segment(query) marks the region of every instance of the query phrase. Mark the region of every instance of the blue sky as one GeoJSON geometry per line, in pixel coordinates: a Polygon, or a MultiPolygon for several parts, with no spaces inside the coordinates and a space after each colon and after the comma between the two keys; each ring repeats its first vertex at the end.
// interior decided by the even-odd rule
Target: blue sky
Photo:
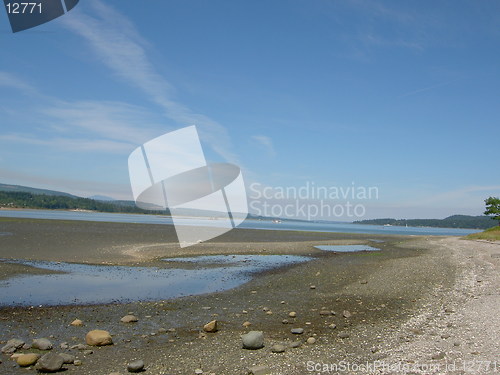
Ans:
{"type": "Polygon", "coordinates": [[[30,30],[12,34],[5,12],[0,12],[0,182],[61,190],[84,196],[99,194],[131,200],[127,163],[128,155],[141,144],[168,131],[197,124],[208,160],[227,161],[240,165],[246,182],[275,187],[302,186],[308,182],[321,186],[377,186],[380,198],[366,202],[366,217],[441,218],[455,213],[482,214],[485,197],[500,195],[500,176],[498,165],[498,133],[500,113],[500,3],[496,1],[427,1],[411,2],[348,0],[344,1],[272,0],[250,1],[81,0],[79,5],[63,17],[30,30]]]}

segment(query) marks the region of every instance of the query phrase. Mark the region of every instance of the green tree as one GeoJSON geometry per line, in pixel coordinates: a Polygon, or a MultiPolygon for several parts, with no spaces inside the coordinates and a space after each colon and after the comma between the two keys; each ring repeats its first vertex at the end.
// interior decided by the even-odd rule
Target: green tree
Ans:
{"type": "Polygon", "coordinates": [[[486,207],[486,211],[483,213],[486,215],[491,215],[492,219],[499,220],[499,227],[500,225],[500,198],[496,197],[490,197],[485,200],[486,207]]]}

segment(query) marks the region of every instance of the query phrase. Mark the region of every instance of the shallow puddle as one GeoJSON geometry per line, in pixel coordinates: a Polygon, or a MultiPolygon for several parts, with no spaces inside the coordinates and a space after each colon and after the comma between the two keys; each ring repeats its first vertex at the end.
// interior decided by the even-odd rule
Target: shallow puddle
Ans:
{"type": "Polygon", "coordinates": [[[310,257],[279,255],[257,255],[247,256],[237,255],[235,256],[210,256],[164,259],[173,262],[192,262],[216,265],[209,268],[202,267],[190,269],[146,267],[106,266],[52,262],[9,260],[0,260],[3,263],[21,264],[47,270],[63,272],[58,274],[30,275],[25,274],[0,281],[0,306],[68,305],[73,304],[98,304],[118,302],[145,301],[169,299],[190,295],[195,295],[231,289],[249,281],[255,272],[308,261],[310,257]]]}
{"type": "Polygon", "coordinates": [[[380,249],[366,245],[322,245],[314,247],[318,249],[326,251],[337,252],[353,252],[374,251],[380,251],[380,249]]]}

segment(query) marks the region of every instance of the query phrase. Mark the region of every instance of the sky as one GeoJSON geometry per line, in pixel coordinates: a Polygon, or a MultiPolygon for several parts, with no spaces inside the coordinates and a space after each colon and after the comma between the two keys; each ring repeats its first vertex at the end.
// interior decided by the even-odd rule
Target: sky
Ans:
{"type": "MultiPolygon", "coordinates": [[[[482,215],[485,197],[500,195],[498,148],[500,109],[500,3],[496,1],[402,1],[256,0],[195,0],[181,1],[83,0],[64,16],[36,28],[12,34],[5,11],[0,12],[0,182],[59,190],[82,196],[104,195],[119,199],[132,199],[127,160],[132,151],[147,141],[171,131],[192,125],[197,127],[207,159],[213,162],[229,162],[240,166],[250,199],[259,200],[255,191],[308,188],[307,202],[313,202],[311,186],[338,189],[376,187],[378,194],[365,199],[337,198],[331,204],[360,204],[364,207],[361,217],[336,214],[333,220],[352,220],[383,217],[406,218],[442,218],[454,214],[482,215]]],[[[279,197],[272,193],[269,199],[279,205],[279,197]]]]}

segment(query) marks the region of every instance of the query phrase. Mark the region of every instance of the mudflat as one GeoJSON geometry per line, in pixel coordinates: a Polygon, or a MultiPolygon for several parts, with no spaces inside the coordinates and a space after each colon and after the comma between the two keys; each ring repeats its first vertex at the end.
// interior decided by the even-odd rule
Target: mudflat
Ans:
{"type": "MultiPolygon", "coordinates": [[[[453,237],[415,237],[236,229],[211,241],[183,249],[179,247],[172,227],[160,225],[57,221],[49,220],[0,219],[0,232],[12,234],[0,236],[0,258],[42,260],[97,264],[159,266],[166,257],[224,254],[290,254],[311,256],[311,261],[256,274],[250,282],[228,291],[162,301],[80,306],[0,307],[0,339],[3,345],[9,339],[18,338],[30,344],[34,338],[49,338],[54,346],[53,351],[72,354],[81,361],[81,366],[64,365],[69,374],[96,374],[127,373],[127,364],[136,359],[143,360],[147,374],[193,374],[200,370],[205,374],[248,374],[250,369],[260,365],[269,374],[346,373],[493,373],[500,370],[499,358],[500,322],[499,244],[465,240],[453,237]],[[85,334],[92,329],[104,329],[112,334],[114,346],[69,349],[75,344],[85,344],[85,334]],[[314,245],[367,244],[381,248],[380,252],[338,253],[316,250],[314,245]],[[241,335],[251,331],[263,331],[264,347],[257,350],[242,349],[241,335]],[[206,333],[202,327],[211,320],[218,320],[218,332],[206,333]],[[132,312],[139,320],[134,323],[121,323],[120,318],[132,312]],[[84,326],[69,325],[75,319],[82,319],[84,326]],[[303,334],[291,333],[295,328],[303,328],[303,334]],[[284,351],[277,354],[275,345],[281,345],[284,351]]],[[[0,286],[12,276],[44,271],[31,267],[0,262],[0,286]]],[[[27,374],[4,353],[1,357],[0,374],[27,374]]],[[[17,351],[24,353],[40,350],[24,348],[17,351]]],[[[27,293],[37,293],[34,285],[27,293]]]]}

